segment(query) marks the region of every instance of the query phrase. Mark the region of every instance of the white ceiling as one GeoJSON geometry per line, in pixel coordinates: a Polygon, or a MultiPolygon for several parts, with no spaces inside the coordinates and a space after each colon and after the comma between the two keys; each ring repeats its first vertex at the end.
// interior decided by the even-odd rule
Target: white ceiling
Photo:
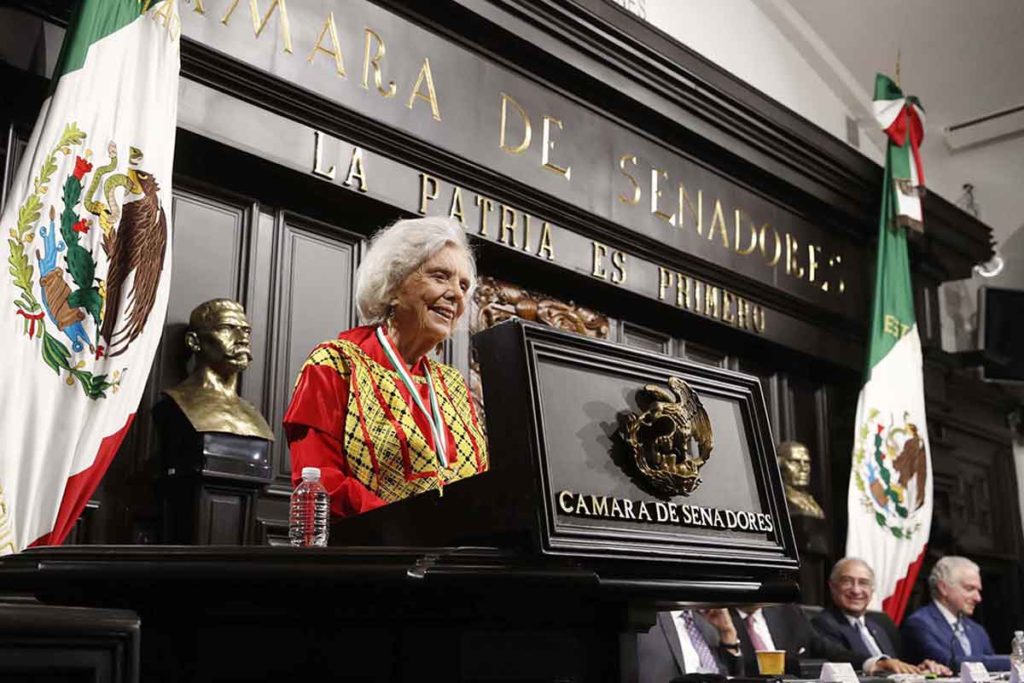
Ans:
{"type": "Polygon", "coordinates": [[[1020,0],[788,0],[852,74],[861,78],[879,71],[894,75],[898,49],[901,57],[901,81],[908,93],[918,95],[924,104],[930,125],[944,127],[1018,105],[1024,105],[1024,3],[1020,0]]]}

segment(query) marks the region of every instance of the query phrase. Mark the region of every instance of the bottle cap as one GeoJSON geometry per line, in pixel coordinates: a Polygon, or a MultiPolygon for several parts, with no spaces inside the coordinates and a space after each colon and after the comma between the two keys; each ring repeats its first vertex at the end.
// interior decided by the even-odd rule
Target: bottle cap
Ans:
{"type": "Polygon", "coordinates": [[[306,481],[315,481],[320,479],[321,473],[320,468],[316,467],[304,467],[301,473],[302,479],[306,481]]]}

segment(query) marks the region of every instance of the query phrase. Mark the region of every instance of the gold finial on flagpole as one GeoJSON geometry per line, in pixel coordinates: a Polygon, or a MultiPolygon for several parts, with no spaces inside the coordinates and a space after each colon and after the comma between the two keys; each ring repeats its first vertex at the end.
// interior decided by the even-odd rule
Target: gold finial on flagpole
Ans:
{"type": "Polygon", "coordinates": [[[895,70],[895,82],[898,87],[901,87],[901,52],[898,46],[897,53],[896,63],[895,70]]]}

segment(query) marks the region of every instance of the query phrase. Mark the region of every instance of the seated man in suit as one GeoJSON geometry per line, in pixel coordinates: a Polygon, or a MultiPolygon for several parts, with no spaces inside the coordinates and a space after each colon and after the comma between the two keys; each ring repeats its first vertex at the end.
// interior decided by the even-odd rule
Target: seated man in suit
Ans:
{"type": "Polygon", "coordinates": [[[849,662],[859,667],[861,663],[852,651],[832,643],[817,634],[798,605],[789,604],[763,607],[756,605],[730,610],[739,638],[745,675],[758,675],[759,671],[755,652],[759,650],[786,650],[785,665],[786,673],[793,676],[801,676],[800,660],[806,658],[819,659],[835,662],[849,662]]]}
{"type": "Polygon", "coordinates": [[[984,627],[970,618],[981,599],[982,584],[978,565],[966,558],[957,556],[945,556],[937,562],[928,579],[932,602],[917,610],[905,620],[902,629],[908,656],[934,659],[958,671],[962,662],[981,662],[990,670],[1006,671],[1010,668],[1009,656],[995,654],[989,637],[984,627]]]}
{"type": "Polygon", "coordinates": [[[917,668],[900,660],[903,656],[902,640],[896,626],[885,612],[867,612],[874,595],[874,571],[864,560],[848,557],[837,562],[831,572],[829,583],[833,606],[815,616],[811,623],[819,633],[845,648],[851,649],[867,661],[889,658],[888,670],[897,673],[907,673],[920,671],[945,676],[953,675],[948,668],[931,660],[925,659],[917,668]]]}
{"type": "Polygon", "coordinates": [[[676,677],[688,673],[713,673],[727,675],[739,675],[739,645],[733,624],[725,609],[714,609],[705,611],[687,610],[659,612],[654,626],[647,632],[637,636],[638,683],[666,683],[676,677]]]}

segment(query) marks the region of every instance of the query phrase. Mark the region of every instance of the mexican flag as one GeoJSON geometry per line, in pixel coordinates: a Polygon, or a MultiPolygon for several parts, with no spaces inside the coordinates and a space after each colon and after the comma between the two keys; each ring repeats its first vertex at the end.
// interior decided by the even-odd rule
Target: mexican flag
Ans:
{"type": "Polygon", "coordinates": [[[180,22],[174,0],[82,0],[66,34],[53,79],[0,218],[6,271],[0,278],[0,344],[6,355],[0,367],[0,555],[33,546],[63,542],[106,470],[130,426],[141,397],[161,335],[167,304],[171,266],[171,181],[178,90],[180,22]]]}
{"type": "Polygon", "coordinates": [[[883,186],[874,295],[871,315],[867,367],[857,406],[852,467],[848,499],[849,520],[846,555],[863,559],[874,569],[876,585],[872,609],[883,609],[898,623],[901,619],[922,562],[929,535],[932,512],[932,474],[926,422],[921,349],[914,308],[905,228],[922,229],[921,200],[923,175],[917,148],[923,135],[923,112],[915,97],[904,97],[898,86],[887,77],[878,74],[875,92],[875,116],[889,137],[883,186]]]}

